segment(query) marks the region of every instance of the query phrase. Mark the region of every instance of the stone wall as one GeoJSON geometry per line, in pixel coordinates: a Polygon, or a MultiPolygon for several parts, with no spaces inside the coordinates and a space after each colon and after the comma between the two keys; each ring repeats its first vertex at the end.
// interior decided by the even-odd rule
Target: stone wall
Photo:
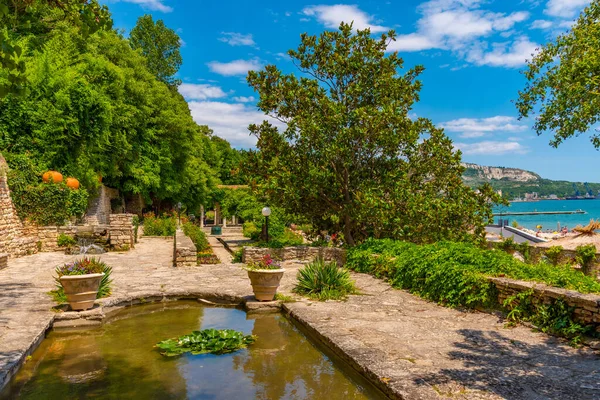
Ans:
{"type": "Polygon", "coordinates": [[[532,290],[535,301],[539,304],[550,304],[557,299],[562,299],[570,306],[575,308],[573,317],[575,321],[587,325],[595,325],[597,330],[600,331],[600,295],[594,294],[583,294],[579,292],[565,289],[548,286],[544,284],[524,281],[520,281],[504,278],[489,278],[495,285],[498,290],[498,302],[503,305],[504,300],[521,292],[532,290]]]}
{"type": "Polygon", "coordinates": [[[25,224],[24,231],[29,236],[35,238],[37,250],[41,252],[51,252],[63,250],[64,249],[59,247],[57,241],[60,234],[68,235],[74,238],[77,233],[77,228],[74,226],[39,226],[31,224],[25,224]]]}
{"type": "Polygon", "coordinates": [[[85,221],[86,225],[106,225],[110,224],[111,208],[111,199],[118,198],[120,192],[116,189],[109,188],[103,185],[101,185],[96,194],[92,199],[86,214],[85,221]]]}
{"type": "Polygon", "coordinates": [[[109,218],[110,223],[109,230],[109,236],[110,246],[112,250],[128,250],[133,248],[135,243],[134,239],[133,218],[133,214],[111,214],[109,218]]]}
{"type": "Polygon", "coordinates": [[[183,233],[183,231],[178,229],[175,235],[174,242],[173,263],[174,267],[178,267],[197,266],[197,251],[196,247],[190,238],[183,233]]]}
{"type": "Polygon", "coordinates": [[[265,255],[269,254],[273,259],[281,261],[294,260],[307,260],[311,261],[319,257],[323,258],[326,261],[335,261],[340,265],[344,265],[346,258],[346,251],[340,248],[320,247],[296,246],[275,249],[269,248],[243,247],[242,260],[243,263],[256,262],[260,261],[265,255]]]}
{"type": "Polygon", "coordinates": [[[12,257],[19,257],[37,252],[36,239],[33,237],[27,236],[23,229],[23,225],[17,214],[16,210],[11,199],[7,179],[8,166],[4,158],[0,154],[0,253],[5,253],[12,257]]]}
{"type": "Polygon", "coordinates": [[[8,266],[8,261],[9,255],[6,253],[1,253],[0,256],[0,271],[8,266]]]}

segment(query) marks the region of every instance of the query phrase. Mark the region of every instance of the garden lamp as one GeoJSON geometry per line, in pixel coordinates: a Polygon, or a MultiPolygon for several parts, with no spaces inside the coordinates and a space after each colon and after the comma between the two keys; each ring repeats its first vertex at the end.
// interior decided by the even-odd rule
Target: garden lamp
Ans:
{"type": "Polygon", "coordinates": [[[271,209],[268,207],[264,207],[262,210],[262,214],[265,218],[266,228],[266,241],[268,244],[269,240],[268,225],[269,217],[271,214],[271,209]]]}

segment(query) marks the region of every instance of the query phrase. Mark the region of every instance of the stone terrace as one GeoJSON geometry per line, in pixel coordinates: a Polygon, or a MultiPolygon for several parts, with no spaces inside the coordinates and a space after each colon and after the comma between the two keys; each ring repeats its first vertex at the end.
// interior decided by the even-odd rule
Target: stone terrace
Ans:
{"type": "MultiPolygon", "coordinates": [[[[559,339],[536,333],[525,327],[505,328],[502,320],[496,316],[475,312],[465,312],[444,308],[422,300],[403,291],[393,289],[386,283],[363,274],[352,274],[363,294],[351,297],[345,302],[313,302],[304,300],[283,305],[286,311],[351,364],[368,376],[393,398],[420,399],[458,398],[465,399],[600,399],[600,359],[594,350],[588,348],[576,349],[559,339]]],[[[226,263],[210,266],[172,268],[173,244],[170,240],[143,238],[132,252],[103,254],[101,258],[114,267],[114,292],[110,298],[102,300],[104,307],[87,312],[91,320],[103,318],[103,313],[114,306],[169,297],[193,297],[239,303],[252,292],[244,271],[237,265],[226,263]]],[[[52,273],[57,264],[75,258],[58,253],[42,253],[9,261],[9,267],[0,271],[0,383],[8,377],[12,369],[35,341],[42,339],[45,331],[57,317],[59,325],[68,325],[67,314],[51,311],[53,304],[46,292],[53,288],[52,273]]],[[[287,271],[280,291],[290,295],[295,279],[295,274],[301,263],[292,261],[284,263],[287,271]]],[[[219,243],[211,238],[211,245],[219,243]]]]}

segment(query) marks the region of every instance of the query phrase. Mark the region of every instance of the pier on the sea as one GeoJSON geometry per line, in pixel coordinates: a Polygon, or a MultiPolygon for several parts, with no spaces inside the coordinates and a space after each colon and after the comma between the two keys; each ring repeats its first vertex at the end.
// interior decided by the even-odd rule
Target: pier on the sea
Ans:
{"type": "Polygon", "coordinates": [[[575,210],[573,211],[537,211],[515,212],[508,212],[494,213],[493,216],[513,216],[534,215],[563,215],[582,214],[586,214],[587,212],[583,210],[575,210]]]}

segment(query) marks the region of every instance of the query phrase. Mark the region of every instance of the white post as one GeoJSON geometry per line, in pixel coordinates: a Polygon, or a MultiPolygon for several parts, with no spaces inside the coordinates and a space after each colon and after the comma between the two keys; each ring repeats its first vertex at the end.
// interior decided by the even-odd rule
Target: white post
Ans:
{"type": "Polygon", "coordinates": [[[205,215],[204,206],[201,206],[201,210],[200,223],[200,227],[203,228],[204,226],[204,221],[205,215]]]}
{"type": "Polygon", "coordinates": [[[227,217],[223,217],[223,228],[226,228],[227,226],[227,217]]]}

